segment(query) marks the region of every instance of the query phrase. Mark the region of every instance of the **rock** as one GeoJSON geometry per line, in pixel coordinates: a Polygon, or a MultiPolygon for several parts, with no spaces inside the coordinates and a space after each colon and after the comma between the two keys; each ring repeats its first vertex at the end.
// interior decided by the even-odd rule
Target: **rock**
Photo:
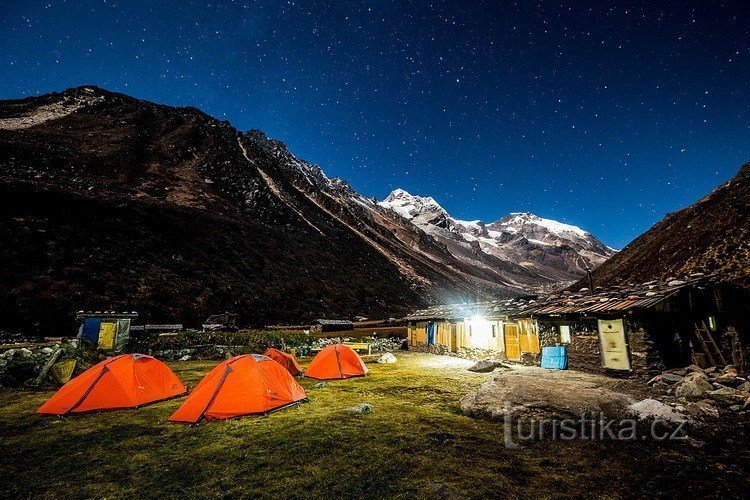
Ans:
{"type": "Polygon", "coordinates": [[[688,413],[692,416],[696,418],[706,417],[717,418],[719,417],[719,413],[718,409],[714,406],[712,401],[708,400],[702,400],[695,403],[690,404],[687,408],[688,413]]]}
{"type": "Polygon", "coordinates": [[[692,372],[684,377],[682,381],[678,383],[674,386],[674,393],[676,397],[695,398],[704,398],[708,392],[714,389],[705,374],[701,372],[692,372]]]}
{"type": "Polygon", "coordinates": [[[187,361],[191,359],[192,359],[190,355],[185,355],[181,357],[180,356],[179,361],[187,361]]]}
{"type": "Polygon", "coordinates": [[[704,371],[702,368],[697,365],[693,364],[692,364],[688,366],[687,369],[690,372],[699,372],[699,373],[704,371]]]}
{"type": "Polygon", "coordinates": [[[744,409],[750,408],[750,397],[748,398],[747,398],[743,406],[744,409]]]}
{"type": "Polygon", "coordinates": [[[669,369],[664,373],[672,374],[680,376],[684,376],[688,373],[688,369],[686,368],[671,368],[673,369],[669,369]]]}
{"type": "Polygon", "coordinates": [[[715,373],[717,369],[714,365],[703,370],[704,373],[708,374],[715,373]]]}
{"type": "Polygon", "coordinates": [[[730,372],[721,375],[712,380],[713,382],[732,387],[737,387],[745,381],[730,372]]]}
{"type": "Polygon", "coordinates": [[[668,383],[673,384],[680,382],[684,379],[684,375],[681,375],[669,372],[665,372],[660,375],[661,379],[662,380],[668,383]]]}
{"type": "Polygon", "coordinates": [[[382,364],[392,364],[397,362],[397,358],[392,354],[389,352],[387,352],[381,356],[377,361],[377,363],[382,364]]]}
{"type": "Polygon", "coordinates": [[[315,388],[321,388],[325,387],[330,384],[327,382],[319,382],[314,385],[315,388]]]}
{"type": "Polygon", "coordinates": [[[362,403],[355,406],[347,408],[347,411],[355,413],[368,413],[372,412],[373,408],[373,405],[369,403],[362,403]]]}
{"type": "Polygon", "coordinates": [[[736,404],[738,405],[732,405],[730,406],[730,410],[737,412],[742,410],[743,409],[743,405],[736,404]]]}
{"type": "Polygon", "coordinates": [[[728,406],[743,403],[744,399],[741,393],[735,389],[728,387],[724,387],[719,389],[708,392],[709,396],[721,404],[728,406]]]}
{"type": "Polygon", "coordinates": [[[666,383],[660,380],[659,380],[651,386],[652,390],[657,391],[666,391],[670,390],[670,386],[666,383]]]}
{"type": "Polygon", "coordinates": [[[685,416],[676,411],[668,405],[653,399],[645,399],[639,402],[629,405],[628,409],[640,419],[650,419],[650,418],[672,422],[684,422],[688,420],[685,416]]]}
{"type": "Polygon", "coordinates": [[[497,365],[493,362],[488,360],[481,360],[476,363],[467,369],[472,372],[483,373],[488,373],[493,372],[497,365]]]}

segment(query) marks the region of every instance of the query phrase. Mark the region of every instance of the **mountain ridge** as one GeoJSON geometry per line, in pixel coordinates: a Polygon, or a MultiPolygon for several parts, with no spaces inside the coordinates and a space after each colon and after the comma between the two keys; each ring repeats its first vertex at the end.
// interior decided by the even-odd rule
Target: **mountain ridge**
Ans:
{"type": "MultiPolygon", "coordinates": [[[[711,275],[750,288],[750,162],[744,164],[733,178],[717,187],[691,205],[670,213],[592,273],[595,286],[608,286],[629,283],[640,283],[658,279],[680,278],[695,273],[711,275]]],[[[589,286],[585,281],[579,281],[572,288],[589,286]]]]}
{"type": "MultiPolygon", "coordinates": [[[[540,217],[528,212],[513,212],[491,223],[486,223],[480,220],[466,221],[452,217],[434,198],[414,195],[401,188],[392,191],[379,205],[395,212],[440,241],[451,247],[454,254],[461,255],[461,247],[484,253],[509,262],[522,263],[526,268],[552,280],[574,282],[588,270],[595,268],[616,252],[579,227],[540,217]]],[[[467,254],[464,258],[471,260],[473,253],[467,254]]]]}
{"type": "Polygon", "coordinates": [[[468,262],[456,256],[448,245],[355,191],[346,181],[328,176],[317,166],[295,157],[284,144],[255,129],[243,132],[192,107],[169,107],[88,85],[57,93],[0,102],[0,258],[9,264],[0,271],[0,326],[66,334],[73,310],[136,309],[144,321],[178,321],[197,326],[209,314],[231,310],[240,313],[242,322],[255,325],[353,315],[396,316],[430,303],[522,295],[535,286],[560,286],[555,279],[474,248],[476,255],[468,262]]]}

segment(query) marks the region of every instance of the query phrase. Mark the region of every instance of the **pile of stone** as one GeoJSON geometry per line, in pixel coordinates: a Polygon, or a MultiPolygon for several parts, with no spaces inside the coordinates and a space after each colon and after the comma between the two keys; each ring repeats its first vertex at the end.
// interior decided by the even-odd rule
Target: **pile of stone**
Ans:
{"type": "Polygon", "coordinates": [[[703,369],[696,365],[691,365],[686,368],[671,369],[649,380],[648,384],[653,391],[675,400],[677,405],[682,405],[688,413],[716,417],[722,412],[731,412],[744,413],[750,411],[750,382],[747,378],[740,376],[733,365],[729,365],[723,368],[713,367],[703,369]]]}
{"type": "Polygon", "coordinates": [[[476,362],[475,364],[468,368],[468,371],[479,373],[488,373],[493,372],[496,368],[503,369],[512,369],[500,360],[496,359],[484,359],[476,362]]]}
{"type": "Polygon", "coordinates": [[[0,354],[0,387],[18,387],[36,379],[42,371],[49,360],[54,356],[57,351],[62,351],[57,356],[58,361],[68,358],[76,358],[79,345],[77,338],[48,345],[33,346],[7,349],[0,354]]]}
{"type": "MultiPolygon", "coordinates": [[[[184,348],[182,349],[166,349],[154,352],[154,356],[159,359],[166,360],[179,360],[186,361],[194,358],[198,350],[195,348],[184,348]]],[[[218,359],[222,359],[220,356],[218,359]]]]}
{"type": "Polygon", "coordinates": [[[477,360],[481,360],[489,358],[496,359],[505,359],[505,353],[501,351],[484,349],[461,347],[455,355],[464,359],[477,360]]]}

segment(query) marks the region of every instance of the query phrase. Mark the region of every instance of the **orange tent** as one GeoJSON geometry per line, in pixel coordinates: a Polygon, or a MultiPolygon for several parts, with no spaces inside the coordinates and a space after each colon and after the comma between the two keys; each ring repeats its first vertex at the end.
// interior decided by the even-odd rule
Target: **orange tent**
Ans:
{"type": "Polygon", "coordinates": [[[305,372],[305,377],[313,378],[322,380],[331,379],[343,379],[354,377],[367,375],[369,371],[360,357],[354,350],[347,346],[340,344],[334,344],[328,346],[319,352],[313,359],[305,372]]]}
{"type": "Polygon", "coordinates": [[[37,413],[64,415],[71,413],[80,413],[92,411],[134,407],[180,395],[186,392],[185,386],[165,364],[150,356],[139,354],[125,354],[104,360],[68,382],[38,409],[37,413]]]}
{"type": "Polygon", "coordinates": [[[218,420],[254,414],[265,414],[284,407],[306,401],[306,395],[303,389],[285,368],[270,358],[262,355],[253,354],[236,356],[221,363],[204,377],[181,406],[168,420],[173,421],[195,423],[204,418],[211,420],[218,420]]]}
{"type": "Polygon", "coordinates": [[[287,369],[293,377],[303,372],[301,367],[293,355],[273,348],[268,348],[262,355],[269,357],[287,369]]]}

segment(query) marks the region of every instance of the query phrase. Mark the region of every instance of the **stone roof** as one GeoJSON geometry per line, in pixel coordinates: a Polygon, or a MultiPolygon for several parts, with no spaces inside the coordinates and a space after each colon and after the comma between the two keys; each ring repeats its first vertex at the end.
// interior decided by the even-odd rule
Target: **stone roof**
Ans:
{"type": "Polygon", "coordinates": [[[576,292],[567,291],[542,297],[500,300],[486,302],[440,305],[417,311],[407,316],[408,320],[462,319],[479,316],[489,319],[502,319],[508,317],[520,318],[533,316],[587,313],[597,314],[620,313],[632,310],[641,310],[650,308],[686,288],[715,285],[723,282],[711,277],[696,273],[686,278],[661,281],[651,281],[639,284],[631,284],[604,288],[596,287],[592,293],[588,288],[583,288],[576,292]]]}
{"type": "Polygon", "coordinates": [[[417,311],[407,316],[406,319],[414,321],[440,319],[462,319],[480,316],[489,319],[500,319],[517,314],[537,303],[535,299],[517,298],[482,302],[439,305],[417,311]]]}
{"type": "Polygon", "coordinates": [[[348,325],[353,324],[353,321],[344,319],[327,319],[321,318],[323,319],[317,319],[316,318],[315,323],[323,325],[348,325]]]}

